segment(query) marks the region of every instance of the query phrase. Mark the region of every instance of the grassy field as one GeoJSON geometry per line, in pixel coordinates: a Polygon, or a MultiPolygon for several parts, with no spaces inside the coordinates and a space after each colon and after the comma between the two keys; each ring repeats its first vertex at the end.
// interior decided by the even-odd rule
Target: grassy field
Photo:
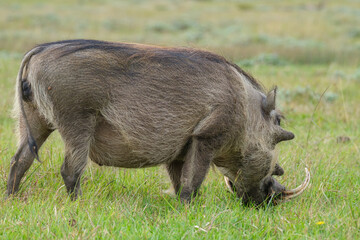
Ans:
{"type": "Polygon", "coordinates": [[[360,239],[360,160],[359,156],[360,140],[360,97],[360,2],[348,0],[310,1],[209,1],[167,1],[63,0],[48,1],[32,0],[1,0],[0,8],[0,192],[5,193],[10,160],[16,150],[15,123],[11,117],[15,80],[23,54],[36,44],[53,40],[81,38],[134,42],[172,46],[188,46],[211,50],[230,59],[252,74],[268,88],[276,84],[279,88],[278,106],[286,115],[285,128],[294,132],[296,136],[295,140],[278,145],[279,161],[285,170],[285,175],[277,179],[289,187],[296,187],[304,177],[304,167],[308,167],[312,173],[311,185],[301,197],[278,206],[258,209],[244,207],[233,195],[227,192],[220,173],[212,169],[201,188],[201,195],[190,205],[182,204],[177,199],[161,192],[171,186],[163,167],[134,170],[100,167],[93,163],[89,164],[82,181],[83,197],[73,203],[67,196],[60,173],[60,167],[63,160],[63,144],[58,133],[54,133],[40,151],[43,164],[35,162],[23,180],[20,192],[13,198],[0,200],[0,238],[7,239],[234,239],[360,239]]]}

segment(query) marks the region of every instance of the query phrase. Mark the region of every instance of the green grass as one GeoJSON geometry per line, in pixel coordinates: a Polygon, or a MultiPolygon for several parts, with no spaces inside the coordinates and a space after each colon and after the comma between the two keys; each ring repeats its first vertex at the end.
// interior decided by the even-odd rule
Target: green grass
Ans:
{"type": "Polygon", "coordinates": [[[72,203],[66,193],[60,173],[63,156],[63,144],[58,133],[54,133],[40,151],[42,164],[35,162],[24,178],[20,192],[14,198],[0,200],[0,238],[7,239],[109,239],[239,239],[355,239],[360,238],[360,180],[359,139],[360,49],[358,27],[360,20],[360,4],[356,1],[324,1],[322,5],[307,1],[214,1],[117,1],[105,0],[83,1],[38,1],[2,0],[0,7],[0,192],[5,193],[10,160],[16,149],[15,124],[11,117],[15,80],[23,53],[37,43],[61,39],[84,38],[196,47],[212,50],[232,60],[250,72],[268,88],[274,85],[279,87],[278,106],[286,115],[285,128],[294,132],[296,137],[293,141],[279,144],[279,161],[285,170],[285,175],[277,179],[290,188],[301,183],[304,176],[304,167],[308,167],[312,173],[311,185],[301,197],[278,206],[261,209],[246,208],[231,194],[227,192],[221,175],[212,169],[201,187],[201,194],[189,206],[161,192],[171,186],[163,167],[134,170],[100,167],[90,162],[82,181],[83,197],[72,203]],[[349,136],[350,142],[337,142],[338,136],[349,136]]]}

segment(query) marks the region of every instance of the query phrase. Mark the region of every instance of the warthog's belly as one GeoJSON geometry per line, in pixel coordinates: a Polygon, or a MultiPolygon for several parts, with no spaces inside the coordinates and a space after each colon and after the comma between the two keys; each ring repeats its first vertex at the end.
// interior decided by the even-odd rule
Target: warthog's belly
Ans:
{"type": "MultiPolygon", "coordinates": [[[[100,165],[128,168],[138,168],[149,167],[170,162],[175,159],[181,149],[181,144],[178,144],[178,147],[163,149],[154,147],[155,142],[151,142],[144,137],[140,139],[134,137],[119,129],[115,129],[114,127],[104,120],[101,120],[99,124],[97,125],[93,139],[90,145],[89,157],[94,162],[100,165]]],[[[162,145],[162,142],[157,145],[162,145]]]]}

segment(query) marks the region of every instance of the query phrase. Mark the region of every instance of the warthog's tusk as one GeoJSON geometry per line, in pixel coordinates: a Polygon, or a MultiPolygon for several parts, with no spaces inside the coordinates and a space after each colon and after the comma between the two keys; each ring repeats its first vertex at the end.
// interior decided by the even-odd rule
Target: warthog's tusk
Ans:
{"type": "Polygon", "coordinates": [[[233,186],[229,178],[225,176],[224,177],[224,178],[226,185],[228,189],[231,193],[235,193],[234,192],[233,186]]]}
{"type": "Polygon", "coordinates": [[[310,180],[310,173],[308,169],[306,168],[305,167],[306,177],[304,181],[301,185],[294,189],[288,190],[286,190],[282,192],[283,196],[281,200],[279,201],[286,201],[296,197],[303,193],[306,188],[308,187],[310,180]]]}

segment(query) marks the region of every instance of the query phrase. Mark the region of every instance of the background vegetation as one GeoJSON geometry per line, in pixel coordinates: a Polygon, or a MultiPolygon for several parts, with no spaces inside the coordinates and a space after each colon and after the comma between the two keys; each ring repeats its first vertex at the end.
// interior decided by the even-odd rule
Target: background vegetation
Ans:
{"type": "Polygon", "coordinates": [[[232,195],[226,191],[221,175],[215,170],[211,171],[201,189],[201,195],[190,205],[181,204],[177,199],[161,192],[171,185],[162,167],[136,170],[100,167],[90,162],[83,179],[83,197],[74,203],[70,201],[65,190],[59,169],[63,160],[63,145],[58,134],[54,133],[41,150],[42,164],[34,163],[24,179],[20,193],[13,198],[0,200],[0,237],[6,239],[31,238],[35,239],[70,238],[179,239],[203,238],[218,239],[246,238],[301,239],[360,239],[360,192],[359,129],[360,45],[360,2],[355,0],[303,1],[296,0],[290,1],[223,1],[137,0],[133,1],[99,0],[86,1],[56,0],[0,0],[0,192],[5,193],[10,160],[16,149],[14,125],[10,112],[13,102],[15,79],[23,54],[36,44],[61,39],[86,38],[176,46],[188,46],[211,50],[232,60],[251,73],[267,87],[278,85],[280,90],[278,106],[286,115],[285,127],[295,133],[296,139],[279,145],[279,161],[285,169],[285,175],[278,179],[289,187],[297,186],[303,179],[305,165],[312,171],[311,187],[296,200],[278,206],[261,209],[246,208],[232,195]]]}

